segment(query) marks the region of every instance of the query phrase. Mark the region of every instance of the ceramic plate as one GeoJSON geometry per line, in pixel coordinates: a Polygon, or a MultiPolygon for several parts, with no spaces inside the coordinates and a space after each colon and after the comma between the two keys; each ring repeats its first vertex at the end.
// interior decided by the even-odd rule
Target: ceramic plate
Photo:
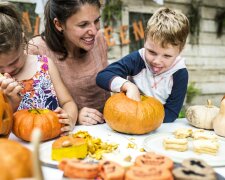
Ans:
{"type": "MultiPolygon", "coordinates": [[[[53,161],[51,157],[52,145],[55,140],[51,140],[53,141],[46,142],[42,144],[41,143],[40,150],[40,160],[42,163],[42,165],[54,168],[59,168],[57,167],[59,163],[59,162],[54,160],[53,161]]],[[[86,161],[97,162],[97,160],[88,156],[85,159],[86,161]]],[[[113,153],[117,153],[119,152],[119,148],[115,150],[114,149],[113,153]]],[[[105,140],[104,142],[106,142],[105,140]]],[[[110,143],[109,141],[108,143],[110,143]]]]}
{"type": "Polygon", "coordinates": [[[152,134],[145,139],[143,145],[144,149],[148,152],[149,151],[153,151],[169,157],[175,162],[177,163],[181,163],[184,159],[189,158],[198,158],[204,160],[208,164],[215,167],[218,166],[225,166],[225,142],[224,138],[219,138],[218,143],[219,141],[220,147],[217,155],[199,154],[198,154],[191,150],[192,149],[192,145],[191,141],[193,140],[188,140],[189,149],[188,150],[184,152],[180,152],[172,150],[165,150],[163,146],[163,139],[165,139],[167,137],[174,137],[172,133],[154,133],[156,134],[152,134]]]}
{"type": "Polygon", "coordinates": [[[57,161],[52,160],[51,157],[51,151],[52,143],[55,141],[48,141],[50,142],[46,142],[42,144],[41,143],[40,150],[40,159],[43,165],[55,168],[57,168],[59,162],[57,161]]]}

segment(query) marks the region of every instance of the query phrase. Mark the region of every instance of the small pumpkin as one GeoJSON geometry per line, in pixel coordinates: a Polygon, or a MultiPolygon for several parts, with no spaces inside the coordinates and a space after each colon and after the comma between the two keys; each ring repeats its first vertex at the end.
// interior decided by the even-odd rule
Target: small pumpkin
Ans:
{"type": "Polygon", "coordinates": [[[43,141],[55,138],[56,137],[61,133],[61,130],[62,124],[60,123],[56,113],[50,110],[46,109],[33,109],[27,110],[29,109],[24,109],[18,111],[14,113],[14,121],[12,131],[17,137],[22,139],[26,141],[30,141],[31,139],[31,134],[33,129],[36,128],[40,128],[42,134],[42,138],[41,140],[43,141]]]}
{"type": "Polygon", "coordinates": [[[207,105],[197,105],[191,106],[187,109],[186,113],[186,117],[190,124],[196,127],[204,129],[213,129],[213,124],[212,122],[214,117],[218,114],[219,110],[219,108],[213,105],[212,104],[211,100],[207,100],[207,105]]]}
{"type": "Polygon", "coordinates": [[[123,93],[119,93],[112,95],[107,101],[104,108],[104,117],[107,124],[113,129],[119,132],[129,134],[143,134],[147,133],[156,129],[160,126],[163,121],[164,117],[164,108],[162,104],[156,99],[152,97],[141,96],[141,101],[136,101],[129,98],[123,93]]]}
{"type": "Polygon", "coordinates": [[[3,94],[1,90],[0,93],[0,137],[5,137],[7,138],[11,131],[13,120],[13,114],[12,109],[7,99],[4,94],[3,94]]]}
{"type": "Polygon", "coordinates": [[[19,143],[15,141],[4,138],[3,138],[1,139],[0,140],[0,155],[1,153],[0,160],[1,163],[0,168],[0,179],[9,180],[20,178],[32,177],[33,176],[32,155],[31,151],[19,143]]]}
{"type": "Polygon", "coordinates": [[[216,134],[221,136],[225,137],[225,98],[223,98],[221,102],[220,109],[219,113],[217,115],[213,120],[213,128],[216,134]]]}

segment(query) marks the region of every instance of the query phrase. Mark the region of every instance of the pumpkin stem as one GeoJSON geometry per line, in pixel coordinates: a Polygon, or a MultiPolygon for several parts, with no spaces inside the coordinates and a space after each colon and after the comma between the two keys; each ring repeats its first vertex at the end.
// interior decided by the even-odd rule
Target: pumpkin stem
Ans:
{"type": "Polygon", "coordinates": [[[212,102],[210,99],[207,99],[207,106],[208,108],[212,108],[213,107],[212,102]]]}
{"type": "Polygon", "coordinates": [[[38,114],[42,114],[41,113],[38,109],[34,109],[36,110],[38,114]]]}

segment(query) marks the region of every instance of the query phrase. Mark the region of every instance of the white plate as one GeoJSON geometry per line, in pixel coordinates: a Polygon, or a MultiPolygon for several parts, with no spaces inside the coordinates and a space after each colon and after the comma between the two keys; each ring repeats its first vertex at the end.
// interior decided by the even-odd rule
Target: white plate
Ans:
{"type": "Polygon", "coordinates": [[[52,144],[55,140],[53,141],[46,142],[42,144],[41,143],[40,150],[40,159],[43,165],[49,166],[50,167],[57,168],[57,167],[59,163],[58,161],[55,161],[51,159],[51,154],[52,144]]]}
{"type": "MultiPolygon", "coordinates": [[[[51,140],[53,141],[46,142],[42,144],[41,143],[40,150],[40,160],[44,166],[46,166],[54,168],[58,168],[58,166],[59,162],[54,160],[53,161],[51,157],[52,149],[52,145],[55,140],[51,140]]],[[[92,158],[88,156],[85,159],[85,160],[94,162],[93,161],[97,162],[98,160],[92,158]]],[[[115,150],[111,153],[117,153],[118,155],[119,150],[119,146],[118,149],[115,150]]],[[[109,143],[111,142],[105,141],[103,141],[109,143]]]]}
{"type": "Polygon", "coordinates": [[[225,142],[224,138],[219,138],[219,142],[220,146],[217,156],[205,154],[198,154],[191,150],[192,149],[191,140],[188,142],[189,148],[188,150],[184,152],[180,152],[172,150],[165,150],[163,146],[163,139],[167,137],[173,137],[173,134],[171,133],[156,133],[158,134],[153,134],[148,137],[144,140],[143,145],[144,149],[148,152],[149,151],[153,151],[160,154],[170,157],[174,162],[181,163],[184,159],[189,158],[196,158],[204,160],[207,163],[212,166],[225,166],[225,142]]]}

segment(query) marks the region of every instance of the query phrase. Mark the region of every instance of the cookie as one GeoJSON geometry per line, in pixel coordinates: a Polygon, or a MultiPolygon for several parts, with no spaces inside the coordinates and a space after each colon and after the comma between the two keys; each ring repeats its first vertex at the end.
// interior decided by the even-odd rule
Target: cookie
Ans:
{"type": "Polygon", "coordinates": [[[182,164],[182,167],[177,168],[173,170],[173,174],[175,178],[175,179],[184,180],[215,180],[216,178],[215,172],[212,167],[208,165],[205,161],[198,159],[191,158],[183,160],[182,164]]]}
{"type": "Polygon", "coordinates": [[[176,138],[181,139],[191,137],[192,133],[192,129],[190,128],[180,128],[176,130],[173,132],[173,133],[176,138]]]}
{"type": "Polygon", "coordinates": [[[166,150],[173,150],[182,152],[187,150],[188,148],[188,143],[187,139],[178,139],[171,137],[167,138],[166,137],[163,141],[163,145],[166,150]]]}
{"type": "Polygon", "coordinates": [[[214,133],[205,131],[194,131],[192,134],[193,139],[196,140],[212,140],[217,141],[218,139],[216,135],[214,133]]]}
{"type": "Polygon", "coordinates": [[[172,170],[173,168],[173,161],[169,158],[165,156],[156,154],[152,152],[151,152],[138,156],[135,160],[135,165],[138,166],[150,166],[159,167],[163,169],[167,169],[172,170]]]}
{"type": "Polygon", "coordinates": [[[173,177],[171,171],[167,169],[163,169],[158,167],[148,166],[143,166],[137,167],[139,166],[134,166],[127,170],[125,177],[125,180],[173,180],[173,177]]]}
{"type": "Polygon", "coordinates": [[[107,161],[107,160],[105,161],[101,161],[100,164],[100,177],[101,177],[105,180],[123,180],[125,175],[125,169],[123,167],[116,163],[111,161],[107,161]]]}
{"type": "Polygon", "coordinates": [[[97,178],[99,173],[99,164],[98,164],[94,162],[89,162],[83,161],[76,159],[64,159],[66,160],[62,160],[59,165],[59,170],[60,168],[63,172],[64,170],[64,176],[68,177],[69,178],[77,178],[92,179],[97,178]]]}
{"type": "Polygon", "coordinates": [[[184,160],[183,159],[182,166],[190,169],[194,171],[199,172],[210,174],[214,174],[215,172],[211,166],[210,166],[203,160],[193,158],[189,158],[184,160]]]}
{"type": "Polygon", "coordinates": [[[216,180],[216,179],[215,175],[211,174],[205,174],[201,172],[194,171],[185,167],[181,167],[174,169],[172,172],[174,176],[175,180],[216,180]]]}
{"type": "Polygon", "coordinates": [[[211,140],[194,140],[193,143],[193,151],[200,154],[205,154],[216,155],[219,149],[219,143],[217,141],[211,140]]]}

